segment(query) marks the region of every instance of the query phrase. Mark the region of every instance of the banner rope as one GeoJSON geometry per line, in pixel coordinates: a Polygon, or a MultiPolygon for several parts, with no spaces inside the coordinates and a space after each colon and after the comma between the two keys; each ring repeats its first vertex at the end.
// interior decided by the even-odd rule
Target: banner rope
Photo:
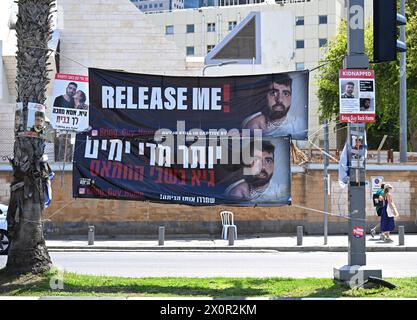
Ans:
{"type": "Polygon", "coordinates": [[[305,207],[300,205],[292,204],[291,205],[291,206],[305,210],[320,213],[325,215],[334,216],[339,218],[343,218],[348,220],[365,221],[367,220],[365,219],[352,219],[349,215],[337,214],[332,213],[316,209],[305,207]]]}
{"type": "Polygon", "coordinates": [[[23,47],[30,48],[40,49],[44,50],[51,51],[61,56],[66,59],[75,63],[83,67],[88,69],[89,67],[83,64],[82,63],[71,58],[54,49],[50,48],[41,47],[37,46],[25,46],[23,47]]]}

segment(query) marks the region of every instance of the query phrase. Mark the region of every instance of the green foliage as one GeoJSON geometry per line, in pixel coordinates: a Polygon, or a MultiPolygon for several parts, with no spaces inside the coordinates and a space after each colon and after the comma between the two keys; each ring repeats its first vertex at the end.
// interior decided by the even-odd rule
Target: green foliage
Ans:
{"type": "MultiPolygon", "coordinates": [[[[368,144],[371,149],[376,149],[385,133],[389,136],[385,148],[392,148],[398,151],[399,143],[399,59],[389,63],[371,64],[370,68],[375,70],[376,86],[376,122],[367,125],[368,135],[368,144]]],[[[327,64],[320,69],[317,77],[319,106],[320,117],[338,121],[339,107],[339,86],[338,74],[343,65],[343,58],[347,51],[347,24],[344,20],[340,25],[338,33],[335,39],[329,42],[324,59],[327,64]]],[[[417,151],[417,32],[417,1],[407,1],[407,24],[406,28],[407,36],[407,81],[408,127],[410,151],[417,151]]],[[[373,24],[368,23],[365,30],[365,51],[372,61],[373,53],[373,24]]]]}

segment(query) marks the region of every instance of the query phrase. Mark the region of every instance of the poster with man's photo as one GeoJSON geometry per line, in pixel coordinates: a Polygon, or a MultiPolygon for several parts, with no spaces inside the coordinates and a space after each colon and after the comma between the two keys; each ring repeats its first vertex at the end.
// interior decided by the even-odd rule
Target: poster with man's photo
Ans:
{"type": "Polygon", "coordinates": [[[45,119],[45,115],[46,107],[41,104],[28,102],[28,106],[27,127],[27,131],[37,133],[43,133],[46,124],[45,119]]]}
{"type": "Polygon", "coordinates": [[[101,131],[101,136],[106,131],[111,136],[115,134],[132,133],[141,135],[154,132],[161,127],[176,131],[178,119],[184,121],[186,130],[197,128],[207,131],[217,129],[228,129],[232,128],[253,130],[260,129],[263,135],[269,137],[291,136],[294,140],[307,140],[308,132],[308,98],[309,74],[308,70],[284,73],[237,76],[213,77],[179,77],[131,73],[118,71],[89,68],[90,109],[90,124],[92,128],[101,131]]]}
{"type": "Polygon", "coordinates": [[[86,130],[89,125],[89,112],[88,89],[88,76],[56,73],[54,84],[54,100],[51,115],[51,124],[54,129],[80,132],[86,130]]]}
{"type": "Polygon", "coordinates": [[[341,69],[339,74],[340,102],[340,122],[375,122],[375,87],[374,70],[352,69],[341,69]]]}

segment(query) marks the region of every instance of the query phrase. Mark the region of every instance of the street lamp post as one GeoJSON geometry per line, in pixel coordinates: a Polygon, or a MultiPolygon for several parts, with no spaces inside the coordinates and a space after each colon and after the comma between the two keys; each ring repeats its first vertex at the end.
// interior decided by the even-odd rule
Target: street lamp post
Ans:
{"type": "Polygon", "coordinates": [[[212,64],[204,66],[203,70],[202,71],[202,76],[205,76],[205,70],[210,67],[220,67],[225,65],[234,64],[238,63],[239,62],[235,60],[231,60],[229,61],[223,61],[217,64],[212,64]]]}

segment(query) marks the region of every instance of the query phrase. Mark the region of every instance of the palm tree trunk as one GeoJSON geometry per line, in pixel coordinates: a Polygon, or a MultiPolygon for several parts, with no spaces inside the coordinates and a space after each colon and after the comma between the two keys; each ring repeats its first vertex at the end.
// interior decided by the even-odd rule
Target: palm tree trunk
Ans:
{"type": "MultiPolygon", "coordinates": [[[[42,216],[44,205],[44,184],[47,178],[48,170],[48,164],[43,160],[45,141],[41,131],[37,137],[27,137],[19,131],[16,135],[14,150],[14,157],[11,161],[13,168],[13,179],[11,185],[11,195],[7,219],[11,243],[6,268],[9,273],[20,274],[29,272],[38,273],[50,270],[52,263],[45,242],[43,233],[42,216]]],[[[51,35],[51,10],[54,5],[55,0],[18,0],[18,17],[16,25],[16,32],[18,45],[17,58],[17,77],[16,81],[18,102],[23,102],[23,118],[26,123],[27,116],[27,108],[28,102],[44,104],[46,97],[46,89],[49,82],[48,73],[48,62],[49,52],[47,48],[51,35]]]]}

